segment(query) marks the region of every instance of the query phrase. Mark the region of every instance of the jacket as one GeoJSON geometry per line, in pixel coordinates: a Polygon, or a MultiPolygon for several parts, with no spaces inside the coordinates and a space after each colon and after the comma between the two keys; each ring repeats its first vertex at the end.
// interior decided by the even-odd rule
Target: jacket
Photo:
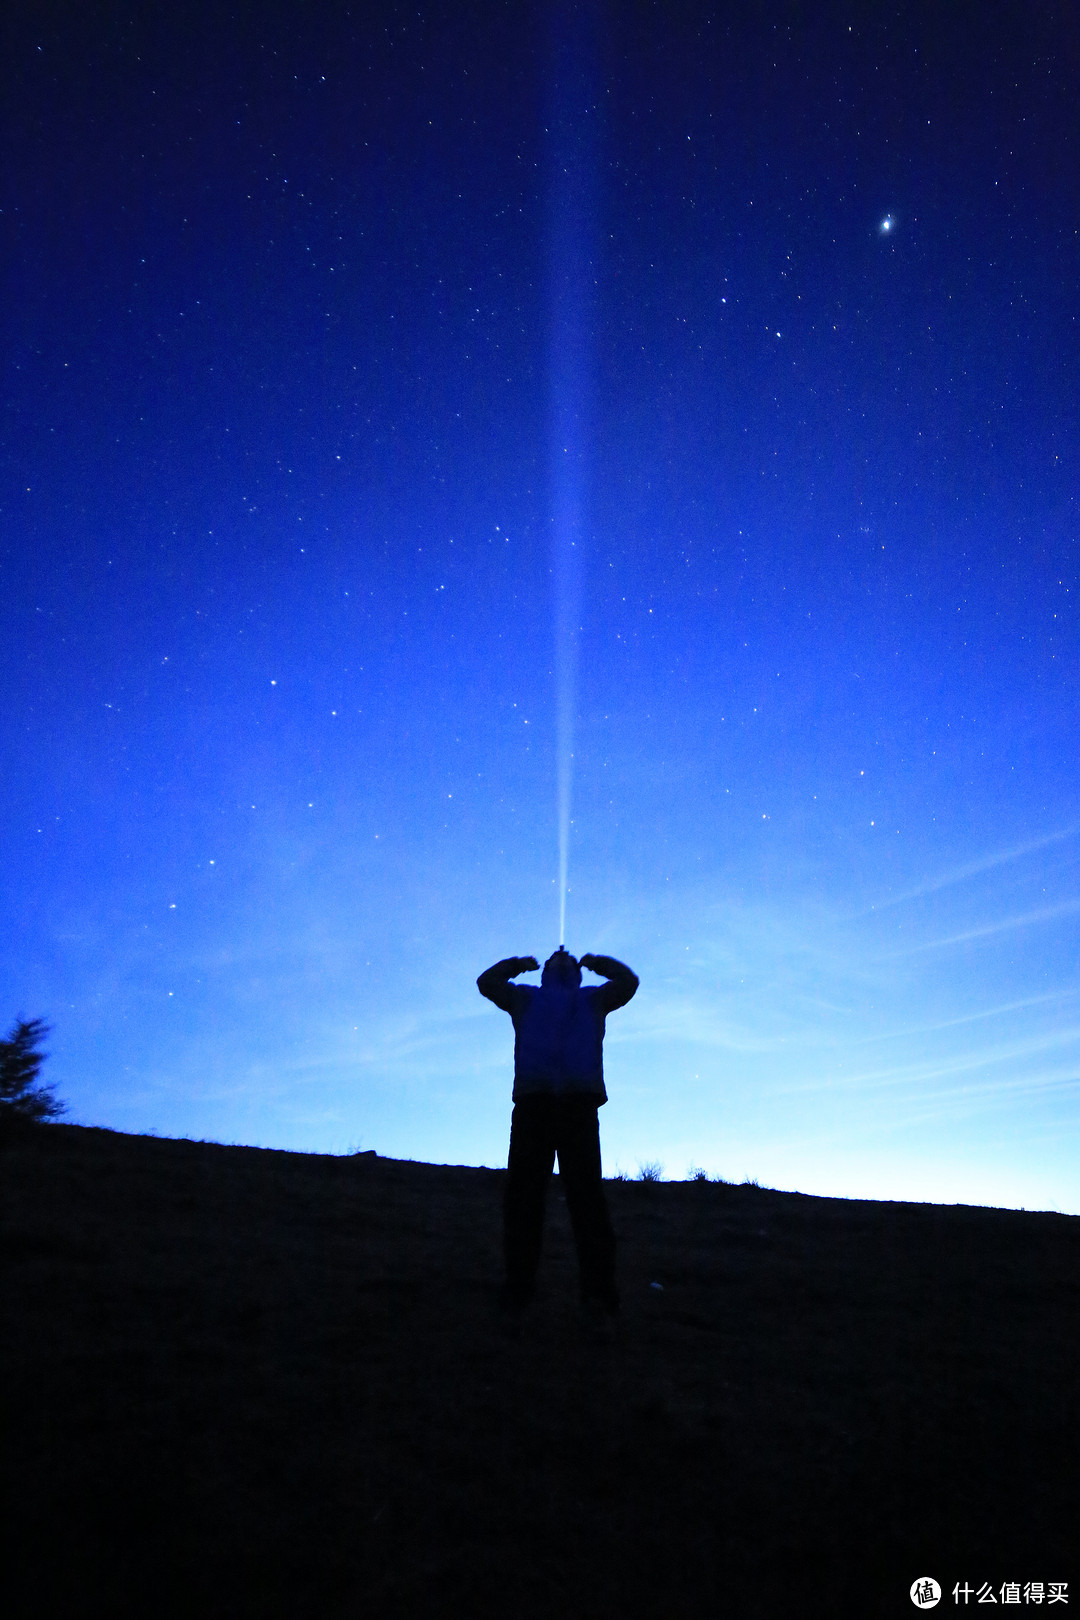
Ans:
{"type": "Polygon", "coordinates": [[[611,958],[594,958],[598,971],[606,974],[608,983],[583,988],[548,981],[538,986],[510,984],[510,980],[524,969],[516,957],[493,965],[476,982],[481,993],[511,1015],[515,1031],[514,1101],[533,1095],[594,1095],[599,1105],[606,1101],[602,1051],[607,1014],[627,1003],[635,993],[639,982],[633,971],[611,958]]]}

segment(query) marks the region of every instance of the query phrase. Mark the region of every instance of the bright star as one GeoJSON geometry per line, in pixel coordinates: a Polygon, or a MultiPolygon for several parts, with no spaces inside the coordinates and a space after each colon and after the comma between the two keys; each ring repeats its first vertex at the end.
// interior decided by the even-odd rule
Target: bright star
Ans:
{"type": "Polygon", "coordinates": [[[894,221],[892,216],[886,216],[881,222],[879,228],[880,234],[890,234],[894,226],[894,221]]]}

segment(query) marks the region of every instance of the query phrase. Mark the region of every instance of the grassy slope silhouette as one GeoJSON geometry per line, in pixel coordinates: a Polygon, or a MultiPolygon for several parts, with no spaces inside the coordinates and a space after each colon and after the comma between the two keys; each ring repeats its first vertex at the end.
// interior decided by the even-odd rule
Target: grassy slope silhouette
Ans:
{"type": "Polygon", "coordinates": [[[494,1309],[502,1172],[378,1159],[305,1155],[49,1125],[22,1131],[2,1149],[6,1316],[2,1361],[9,1498],[0,1600],[5,1616],[359,1617],[478,1616],[888,1615],[913,1613],[907,1589],[919,1574],[952,1583],[1071,1579],[1080,1512],[1075,1354],[1080,1324],[1080,1219],[1050,1214],[833,1200],[711,1183],[608,1183],[619,1243],[624,1314],[610,1342],[595,1342],[578,1319],[568,1223],[554,1181],[540,1298],[519,1339],[502,1331],[494,1309]]]}

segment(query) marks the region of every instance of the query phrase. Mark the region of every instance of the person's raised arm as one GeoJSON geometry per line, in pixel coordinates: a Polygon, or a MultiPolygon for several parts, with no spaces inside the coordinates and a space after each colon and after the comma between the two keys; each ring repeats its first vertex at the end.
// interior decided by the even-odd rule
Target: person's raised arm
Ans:
{"type": "Polygon", "coordinates": [[[519,974],[536,970],[540,965],[534,956],[506,958],[478,975],[477,986],[481,994],[505,1011],[511,1012],[513,1004],[510,981],[519,974]]]}
{"type": "Polygon", "coordinates": [[[608,984],[604,986],[606,1010],[613,1010],[626,1004],[634,996],[639,984],[638,976],[628,967],[613,957],[587,953],[580,958],[581,965],[608,980],[608,984]]]}

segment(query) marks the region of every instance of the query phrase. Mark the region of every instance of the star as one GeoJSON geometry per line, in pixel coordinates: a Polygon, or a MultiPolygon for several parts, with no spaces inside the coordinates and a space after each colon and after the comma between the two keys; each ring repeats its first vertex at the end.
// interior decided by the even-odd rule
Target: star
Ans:
{"type": "Polygon", "coordinates": [[[891,215],[887,215],[882,220],[879,226],[879,234],[888,235],[893,231],[895,222],[891,215]]]}

